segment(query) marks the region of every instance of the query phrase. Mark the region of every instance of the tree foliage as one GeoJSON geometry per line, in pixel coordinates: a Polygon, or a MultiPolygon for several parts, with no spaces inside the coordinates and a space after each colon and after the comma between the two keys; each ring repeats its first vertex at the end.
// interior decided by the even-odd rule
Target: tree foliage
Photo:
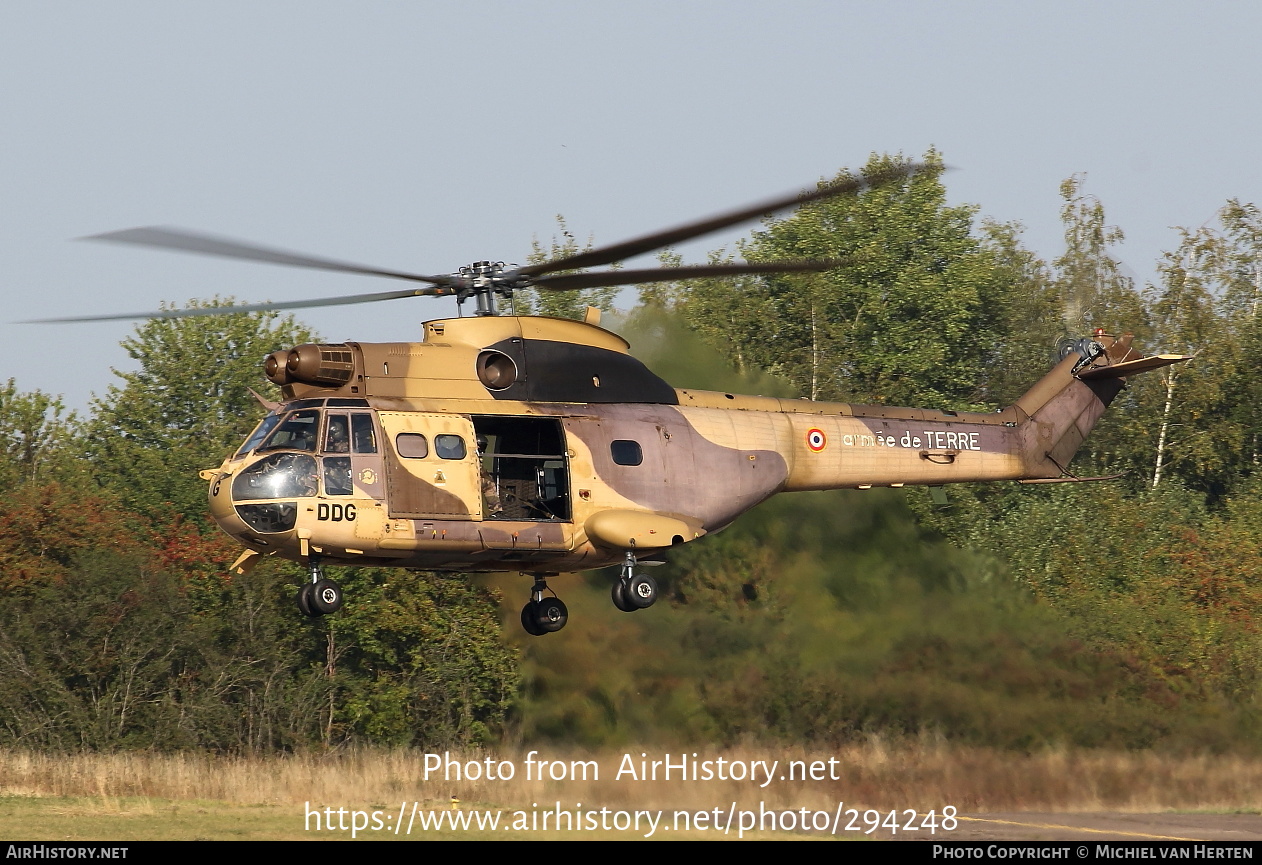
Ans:
{"type": "MultiPolygon", "coordinates": [[[[264,412],[249,389],[277,399],[280,391],[261,374],[264,357],[274,351],[316,339],[291,317],[266,312],[249,314],[147,320],[122,344],[139,368],[129,371],[114,371],[124,384],[111,386],[105,396],[94,402],[85,445],[100,482],[116,492],[127,506],[154,517],[174,512],[188,517],[204,515],[206,491],[197,471],[218,466],[225,455],[239,446],[264,412]]],[[[232,300],[191,301],[191,308],[231,307],[232,300]]]]}
{"type": "Polygon", "coordinates": [[[262,412],[249,388],[279,396],[259,370],[265,354],[314,338],[292,319],[265,313],[147,321],[124,344],[138,366],[96,403],[80,437],[50,397],[0,389],[0,424],[10,435],[0,465],[13,481],[0,508],[0,586],[6,601],[0,616],[0,743],[53,748],[198,747],[229,751],[292,749],[357,742],[452,746],[489,742],[498,734],[517,686],[512,652],[499,641],[493,597],[459,577],[377,571],[353,572],[345,579],[355,601],[345,614],[313,624],[301,618],[294,603],[295,567],[267,560],[248,576],[227,575],[235,544],[219,531],[207,531],[205,487],[196,470],[216,465],[241,443],[262,412]],[[46,482],[58,453],[87,452],[87,472],[67,470],[46,482]]]}
{"type": "MultiPolygon", "coordinates": [[[[734,281],[702,281],[684,289],[679,305],[692,325],[731,352],[740,352],[739,364],[757,366],[785,377],[807,397],[881,403],[940,405],[968,403],[977,398],[977,370],[993,350],[999,333],[992,311],[1002,293],[992,256],[972,234],[974,207],[946,205],[940,155],[932,151],[923,158],[927,168],[904,180],[879,184],[857,196],[840,196],[806,205],[787,218],[770,222],[739,250],[748,261],[843,259],[847,265],[821,274],[758,277],[734,281]]],[[[903,157],[873,156],[859,174],[875,174],[907,162],[903,157]]],[[[830,182],[854,178],[845,170],[830,182]]]]}
{"type": "Polygon", "coordinates": [[[13,378],[0,388],[0,480],[7,489],[19,484],[45,479],[51,474],[67,468],[70,461],[69,446],[75,431],[76,418],[73,412],[67,412],[61,400],[38,391],[20,393],[13,378]]]}
{"type": "MultiPolygon", "coordinates": [[[[604,312],[613,312],[618,287],[608,287],[571,291],[555,291],[544,289],[529,289],[515,293],[512,306],[520,315],[544,315],[582,320],[588,306],[596,307],[604,312]]],[[[563,216],[557,215],[556,220],[560,238],[553,237],[546,250],[537,237],[532,242],[532,251],[527,260],[528,264],[539,264],[589,251],[593,246],[593,238],[589,237],[585,245],[580,246],[575,235],[570,231],[563,216]]],[[[549,275],[559,275],[584,272],[580,270],[559,270],[549,275]]]]}
{"type": "MultiPolygon", "coordinates": [[[[1256,471],[1262,446],[1262,218],[1254,204],[1228,201],[1216,223],[1181,233],[1141,292],[1114,255],[1121,236],[1078,174],[1061,186],[1065,250],[1047,259],[1024,246],[1019,225],[975,220],[976,207],[948,204],[936,152],[914,178],[807,208],[765,226],[737,250],[747,260],[840,257],[848,264],[822,275],[649,284],[625,326],[650,367],[684,387],[959,408],[1009,404],[1049,367],[1058,337],[1133,330],[1142,349],[1195,355],[1191,363],[1132,379],[1078,458],[1083,473],[1129,472],[1121,483],[1030,488],[999,484],[953,488],[948,509],[931,508],[920,490],[800,494],[766,503],[723,532],[677,550],[658,576],[663,598],[650,614],[626,616],[608,604],[609,575],[591,574],[564,590],[574,618],[560,637],[530,639],[517,630],[517,610],[479,580],[378,568],[338,573],[352,602],[340,614],[304,624],[292,604],[296,569],[269,559],[247,577],[224,574],[232,543],[204,530],[204,487],[195,475],[238,445],[260,412],[246,388],[267,389],[257,366],[266,352],[312,338],[294,321],[267,315],[147,322],[126,344],[138,367],[99,400],[82,426],[50,396],[0,387],[0,477],[7,485],[0,521],[0,745],[49,748],[200,747],[237,752],[375,743],[439,747],[544,739],[576,744],[776,740],[826,745],[876,733],[917,736],[929,731],[955,741],[1026,749],[1044,745],[1255,749],[1262,670],[1257,612],[1262,601],[1262,480],[1256,471]]],[[[587,302],[610,308],[612,292],[521,297],[518,309],[580,317],[587,302]]],[[[561,222],[561,237],[532,261],[578,253],[579,245],[561,222]]],[[[864,172],[902,160],[873,156],[864,172]]],[[[520,596],[520,578],[495,579],[520,596]]]]}

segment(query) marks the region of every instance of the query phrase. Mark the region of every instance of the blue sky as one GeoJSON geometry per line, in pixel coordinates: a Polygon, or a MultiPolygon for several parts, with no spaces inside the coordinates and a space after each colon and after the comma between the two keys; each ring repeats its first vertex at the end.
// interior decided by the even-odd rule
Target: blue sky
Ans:
{"type": "MultiPolygon", "coordinates": [[[[476,259],[523,260],[535,235],[547,242],[561,213],[578,236],[611,242],[813,183],[878,151],[920,154],[934,146],[956,170],[946,178],[952,203],[977,203],[983,215],[1025,223],[1029,245],[1048,258],[1060,252],[1057,185],[1078,171],[1128,238],[1119,255],[1138,279],[1150,279],[1159,253],[1175,245],[1174,225],[1202,225],[1230,197],[1262,203],[1258,83],[1262,78],[1262,6],[1242,3],[642,2],[390,2],[53,3],[4,0],[0,8],[0,273],[6,298],[0,378],[61,395],[81,410],[130,362],[118,346],[133,324],[17,325],[10,321],[62,315],[125,312],[219,294],[260,302],[385,290],[383,281],[81,242],[71,238],[140,225],[172,224],[336,258],[420,272],[447,272],[476,259]]],[[[415,301],[309,312],[300,317],[330,339],[419,339],[421,320],[455,313],[449,301],[415,301]]],[[[734,231],[683,250],[691,260],[746,233],[734,231]]]]}

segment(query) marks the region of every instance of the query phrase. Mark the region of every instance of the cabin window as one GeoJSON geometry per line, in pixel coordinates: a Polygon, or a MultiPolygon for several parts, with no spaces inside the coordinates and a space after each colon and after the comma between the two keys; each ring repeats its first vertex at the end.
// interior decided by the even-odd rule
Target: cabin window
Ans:
{"type": "Polygon", "coordinates": [[[460,436],[452,434],[440,434],[435,436],[435,452],[439,458],[450,460],[458,460],[466,458],[467,451],[464,439],[460,436]]]}
{"type": "Polygon", "coordinates": [[[395,440],[397,451],[401,457],[412,458],[424,458],[428,456],[429,450],[427,439],[423,434],[415,433],[399,433],[395,440]]]}
{"type": "Polygon", "coordinates": [[[643,454],[641,446],[638,442],[630,440],[613,440],[611,444],[611,455],[615,464],[626,466],[637,466],[643,463],[643,454]]]}

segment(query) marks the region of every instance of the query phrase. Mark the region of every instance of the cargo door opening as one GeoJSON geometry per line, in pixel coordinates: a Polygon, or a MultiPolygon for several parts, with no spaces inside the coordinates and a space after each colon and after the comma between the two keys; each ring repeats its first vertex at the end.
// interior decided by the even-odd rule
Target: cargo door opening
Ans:
{"type": "Polygon", "coordinates": [[[572,518],[567,456],[560,422],[554,419],[493,416],[473,417],[480,464],[481,482],[484,505],[483,518],[488,520],[569,522],[572,518]]]}

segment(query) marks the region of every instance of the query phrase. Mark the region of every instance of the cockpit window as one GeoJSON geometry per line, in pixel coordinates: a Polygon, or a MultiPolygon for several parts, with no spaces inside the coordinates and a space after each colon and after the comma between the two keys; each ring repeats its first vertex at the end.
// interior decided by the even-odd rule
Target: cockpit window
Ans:
{"type": "Polygon", "coordinates": [[[281,421],[281,414],[269,414],[258,426],[238,451],[236,456],[241,456],[256,448],[276,426],[281,421]]]}
{"type": "Polygon", "coordinates": [[[348,416],[344,414],[329,414],[327,424],[324,452],[334,454],[350,453],[350,446],[348,416]]]}
{"type": "Polygon", "coordinates": [[[377,449],[372,418],[371,414],[357,413],[351,416],[352,428],[352,437],[355,454],[377,454],[377,449]]]}
{"type": "Polygon", "coordinates": [[[331,496],[353,495],[351,457],[325,457],[323,461],[325,494],[331,496]]]}
{"type": "Polygon", "coordinates": [[[277,429],[270,435],[262,446],[257,449],[261,451],[283,449],[315,451],[319,424],[320,412],[315,410],[304,410],[291,413],[277,429]]]}
{"type": "Polygon", "coordinates": [[[304,454],[278,453],[266,457],[255,462],[236,477],[232,485],[232,497],[236,501],[301,497],[317,495],[317,472],[315,459],[304,454]]]}

